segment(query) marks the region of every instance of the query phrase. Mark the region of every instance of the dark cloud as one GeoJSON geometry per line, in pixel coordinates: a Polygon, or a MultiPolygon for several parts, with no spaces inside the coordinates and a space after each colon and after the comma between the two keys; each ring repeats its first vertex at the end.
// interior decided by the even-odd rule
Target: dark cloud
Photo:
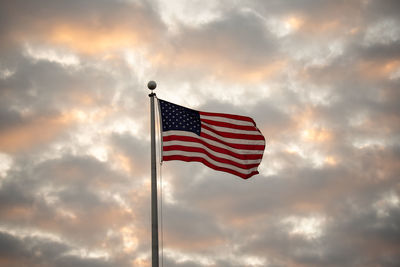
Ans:
{"type": "Polygon", "coordinates": [[[382,1],[368,1],[366,7],[366,12],[367,18],[374,20],[375,19],[385,17],[391,17],[396,18],[397,14],[400,10],[400,5],[398,1],[392,0],[384,0],[382,1]]]}
{"type": "Polygon", "coordinates": [[[227,14],[222,18],[197,29],[190,28],[183,30],[182,35],[183,39],[179,41],[179,46],[185,49],[190,49],[203,53],[205,51],[214,56],[215,64],[218,64],[218,59],[227,59],[234,64],[243,65],[250,67],[264,64],[266,60],[271,60],[277,56],[277,44],[270,34],[265,28],[261,19],[251,12],[239,11],[235,11],[227,14]]]}
{"type": "MultiPolygon", "coordinates": [[[[120,175],[113,172],[97,160],[90,158],[82,158],[66,157],[60,160],[48,161],[38,166],[25,167],[24,172],[11,174],[7,179],[2,181],[2,186],[0,192],[2,207],[0,215],[2,219],[2,229],[21,229],[34,226],[39,232],[48,233],[82,246],[88,251],[102,249],[101,244],[111,245],[115,241],[113,236],[106,237],[110,227],[118,225],[127,227],[137,223],[133,219],[134,215],[125,210],[118,201],[113,198],[113,193],[126,194],[123,189],[128,181],[120,175]]],[[[36,244],[36,240],[28,247],[35,251],[26,256],[27,262],[34,261],[36,253],[45,261],[49,261],[47,266],[58,266],[72,262],[78,263],[82,266],[113,266],[102,259],[83,258],[75,256],[66,257],[62,256],[68,251],[62,251],[55,256],[47,255],[58,246],[54,246],[45,239],[36,244]]],[[[24,251],[25,242],[17,243],[18,247],[24,251]]],[[[122,245],[122,239],[114,247],[121,249],[122,245]]],[[[81,248],[67,248],[70,251],[81,248]]],[[[117,232],[116,237],[121,238],[117,232]]]]}
{"type": "Polygon", "coordinates": [[[245,244],[242,249],[244,252],[255,253],[261,255],[271,255],[273,261],[284,263],[288,263],[293,261],[310,266],[351,266],[357,264],[369,265],[382,264],[385,266],[385,259],[395,260],[397,251],[395,238],[398,236],[397,230],[391,225],[385,222],[396,221],[394,217],[398,217],[398,209],[390,211],[386,218],[381,218],[377,217],[376,212],[362,206],[359,210],[355,211],[347,206],[343,206],[342,214],[336,214],[334,219],[330,220],[324,230],[324,234],[321,238],[308,240],[299,236],[288,234],[287,230],[277,223],[270,225],[274,220],[269,220],[270,224],[263,230],[264,234],[245,244]],[[361,259],[357,255],[365,255],[365,258],[361,259]],[[367,243],[363,242],[365,239],[369,240],[367,243]],[[387,234],[392,237],[384,237],[387,234]]]}
{"type": "Polygon", "coordinates": [[[105,259],[83,259],[78,257],[71,256],[67,257],[63,257],[56,261],[57,266],[69,266],[74,265],[72,266],[92,267],[99,267],[114,266],[113,263],[108,263],[103,260],[105,259]]]}
{"type": "Polygon", "coordinates": [[[86,105],[91,103],[96,104],[107,103],[112,95],[110,88],[114,82],[112,78],[106,76],[104,72],[98,70],[92,67],[86,67],[79,69],[65,67],[58,63],[50,62],[46,60],[33,61],[32,59],[22,58],[18,64],[19,67],[15,70],[15,73],[6,79],[1,81],[2,102],[11,105],[15,105],[20,108],[31,109],[39,113],[40,109],[51,110],[61,110],[73,106],[86,105]],[[79,88],[85,88],[84,92],[79,88]],[[97,80],[97,84],[92,83],[97,80]]]}
{"type": "Polygon", "coordinates": [[[14,125],[19,123],[23,120],[22,119],[18,112],[14,111],[11,111],[3,107],[3,108],[0,109],[0,129],[4,129],[10,126],[10,125],[14,125]]]}
{"type": "Polygon", "coordinates": [[[21,243],[15,238],[13,236],[6,233],[1,233],[0,238],[0,245],[1,249],[0,252],[2,256],[2,257],[9,256],[13,257],[18,258],[26,257],[27,253],[21,246],[21,243]]]}
{"type": "Polygon", "coordinates": [[[400,56],[400,40],[398,40],[393,42],[385,44],[379,44],[367,46],[367,47],[363,46],[359,46],[355,47],[353,52],[356,54],[359,54],[362,59],[367,60],[379,61],[383,62],[386,60],[394,60],[399,58],[400,56]]]}
{"type": "Polygon", "coordinates": [[[143,141],[133,137],[132,135],[127,133],[119,134],[114,133],[110,138],[115,150],[120,151],[123,155],[127,157],[133,175],[145,174],[149,174],[148,167],[148,160],[150,157],[150,151],[148,148],[149,142],[143,142],[143,141]]]}
{"type": "Polygon", "coordinates": [[[105,266],[114,266],[115,262],[110,262],[102,258],[93,258],[82,256],[66,256],[73,251],[74,247],[68,245],[60,242],[54,241],[45,238],[33,237],[25,237],[21,238],[2,232],[0,235],[0,240],[1,254],[1,259],[3,263],[7,264],[7,266],[22,266],[26,265],[35,266],[69,266],[73,265],[80,266],[96,267],[105,266]]]}
{"type": "Polygon", "coordinates": [[[198,267],[203,266],[195,261],[189,260],[181,262],[177,262],[173,259],[169,259],[167,256],[164,260],[163,264],[166,266],[171,266],[188,267],[198,267]]]}
{"type": "Polygon", "coordinates": [[[179,250],[202,252],[209,252],[210,245],[215,246],[222,243],[224,238],[223,234],[223,230],[218,227],[211,218],[208,218],[209,214],[203,214],[200,212],[194,212],[192,208],[185,208],[175,205],[165,205],[163,209],[165,221],[169,223],[164,224],[165,233],[166,245],[172,248],[179,248],[179,250]]]}

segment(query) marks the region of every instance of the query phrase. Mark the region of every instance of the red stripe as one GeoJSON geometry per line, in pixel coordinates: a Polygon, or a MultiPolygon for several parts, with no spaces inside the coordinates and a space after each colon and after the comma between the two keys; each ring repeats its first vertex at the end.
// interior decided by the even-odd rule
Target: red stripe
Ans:
{"type": "Polygon", "coordinates": [[[180,160],[180,161],[191,162],[200,162],[209,167],[215,170],[231,173],[232,174],[240,177],[244,179],[247,179],[254,175],[258,174],[259,172],[258,171],[254,171],[249,174],[244,174],[227,168],[216,166],[209,162],[205,159],[200,157],[190,157],[179,155],[176,155],[172,156],[163,156],[163,161],[180,160]]]}
{"type": "Polygon", "coordinates": [[[206,119],[201,119],[203,118],[199,119],[203,122],[213,125],[218,126],[229,128],[243,130],[252,131],[259,130],[254,126],[250,126],[240,125],[224,122],[217,121],[206,119]]]}
{"type": "MultiPolygon", "coordinates": [[[[217,152],[228,154],[235,157],[239,159],[255,159],[262,158],[262,154],[240,154],[227,149],[218,147],[210,144],[206,142],[200,138],[198,138],[187,136],[172,135],[168,136],[163,136],[163,142],[173,141],[175,140],[179,141],[194,142],[200,143],[213,150],[217,152]]],[[[255,150],[255,153],[257,150],[262,151],[263,151],[265,147],[265,145],[256,145],[258,146],[250,145],[252,146],[247,145],[235,144],[231,144],[230,147],[233,147],[238,149],[255,150]]],[[[204,133],[201,133],[201,137],[202,137],[209,139],[211,139],[206,137],[204,133]]],[[[217,142],[221,143],[221,141],[217,139],[217,142]]]]}
{"type": "Polygon", "coordinates": [[[201,124],[201,128],[207,129],[208,130],[223,137],[239,139],[248,140],[265,140],[263,136],[264,135],[254,135],[244,134],[225,132],[219,131],[212,128],[204,124],[201,124]]]}
{"type": "Polygon", "coordinates": [[[228,114],[220,113],[207,112],[199,111],[200,115],[211,116],[221,117],[226,118],[238,120],[244,121],[251,122],[255,125],[255,123],[253,119],[249,117],[245,116],[237,115],[228,114]]]}
{"type": "Polygon", "coordinates": [[[249,150],[264,150],[265,146],[266,145],[261,145],[243,144],[239,144],[229,143],[210,135],[203,132],[201,132],[200,135],[201,137],[218,142],[225,145],[233,148],[249,150]]]}
{"type": "Polygon", "coordinates": [[[250,169],[258,166],[260,163],[247,164],[243,164],[224,158],[219,157],[209,152],[203,148],[186,146],[178,145],[172,145],[170,146],[165,146],[163,147],[163,151],[178,151],[193,152],[202,153],[206,155],[212,159],[218,162],[235,166],[242,169],[250,169]]]}
{"type": "Polygon", "coordinates": [[[216,152],[232,156],[240,160],[252,160],[261,159],[263,156],[263,154],[240,154],[227,149],[215,146],[208,143],[201,139],[192,137],[182,136],[165,136],[167,137],[163,137],[163,146],[167,146],[168,145],[168,141],[176,141],[193,142],[198,143],[216,152]]]}

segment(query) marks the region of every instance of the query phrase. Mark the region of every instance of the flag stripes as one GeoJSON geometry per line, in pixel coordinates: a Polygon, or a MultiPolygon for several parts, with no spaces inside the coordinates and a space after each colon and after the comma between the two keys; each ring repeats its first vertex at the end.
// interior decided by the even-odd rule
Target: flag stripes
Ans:
{"type": "Polygon", "coordinates": [[[259,173],[257,172],[259,171],[254,171],[248,174],[244,174],[241,172],[236,171],[230,168],[223,167],[214,165],[203,158],[201,157],[188,157],[179,155],[176,155],[172,156],[165,156],[164,161],[177,160],[189,162],[194,162],[192,161],[200,162],[209,167],[215,170],[227,172],[240,177],[244,179],[250,178],[252,176],[259,173]]]}
{"type": "MultiPolygon", "coordinates": [[[[179,150],[186,151],[191,152],[189,151],[196,152],[202,152],[215,159],[221,159],[221,161],[225,161],[225,163],[231,163],[234,165],[246,166],[243,164],[258,164],[260,163],[260,159],[239,159],[230,155],[228,155],[223,153],[217,152],[205,147],[201,144],[197,143],[186,143],[174,141],[170,141],[167,147],[165,147],[164,151],[179,150]]],[[[247,167],[242,167],[245,168],[247,167]]]]}
{"type": "Polygon", "coordinates": [[[236,133],[232,131],[220,131],[216,130],[216,128],[211,126],[211,127],[203,123],[202,122],[201,128],[203,132],[206,132],[212,135],[216,136],[223,137],[228,140],[231,139],[237,140],[236,142],[240,140],[240,143],[253,144],[263,144],[264,139],[263,136],[250,134],[244,134],[236,133]],[[262,142],[250,142],[250,140],[262,140],[262,142]]]}
{"type": "Polygon", "coordinates": [[[230,173],[246,179],[258,173],[257,169],[262,159],[265,146],[265,140],[263,136],[252,119],[244,116],[228,114],[197,111],[185,108],[159,99],[163,126],[163,130],[162,134],[163,142],[162,157],[163,161],[178,160],[189,162],[194,161],[200,162],[213,169],[230,173]],[[187,128],[197,124],[200,126],[200,133],[187,128]],[[188,121],[189,114],[191,119],[188,121]]]}
{"type": "Polygon", "coordinates": [[[257,159],[262,158],[262,154],[254,154],[254,150],[237,149],[229,147],[223,144],[210,140],[206,142],[197,136],[192,133],[176,133],[173,131],[163,133],[163,142],[170,141],[171,143],[175,140],[178,141],[182,141],[196,143],[196,142],[217,152],[220,152],[226,154],[231,155],[239,159],[257,159]]]}

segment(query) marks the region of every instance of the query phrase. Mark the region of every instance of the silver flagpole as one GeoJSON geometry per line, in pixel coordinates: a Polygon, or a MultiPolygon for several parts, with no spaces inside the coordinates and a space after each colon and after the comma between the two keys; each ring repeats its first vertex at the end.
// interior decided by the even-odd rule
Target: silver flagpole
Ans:
{"type": "Polygon", "coordinates": [[[156,155],[155,132],[155,118],[154,99],[156,95],[153,91],[157,85],[155,81],[148,81],[148,88],[152,91],[149,95],[150,99],[151,121],[151,211],[152,229],[151,227],[152,233],[152,267],[159,267],[159,255],[158,232],[158,218],[157,195],[157,191],[156,168],[156,155]]]}

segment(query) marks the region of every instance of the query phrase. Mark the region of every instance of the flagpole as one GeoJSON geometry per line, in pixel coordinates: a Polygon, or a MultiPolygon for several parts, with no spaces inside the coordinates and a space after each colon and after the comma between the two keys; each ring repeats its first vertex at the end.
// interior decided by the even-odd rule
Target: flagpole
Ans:
{"type": "Polygon", "coordinates": [[[155,81],[149,81],[147,86],[152,91],[149,95],[150,99],[151,131],[151,215],[152,225],[151,229],[152,235],[152,267],[159,267],[159,255],[158,232],[158,218],[157,195],[157,191],[156,168],[156,155],[155,132],[155,118],[154,99],[156,95],[153,91],[157,85],[155,81]]]}

